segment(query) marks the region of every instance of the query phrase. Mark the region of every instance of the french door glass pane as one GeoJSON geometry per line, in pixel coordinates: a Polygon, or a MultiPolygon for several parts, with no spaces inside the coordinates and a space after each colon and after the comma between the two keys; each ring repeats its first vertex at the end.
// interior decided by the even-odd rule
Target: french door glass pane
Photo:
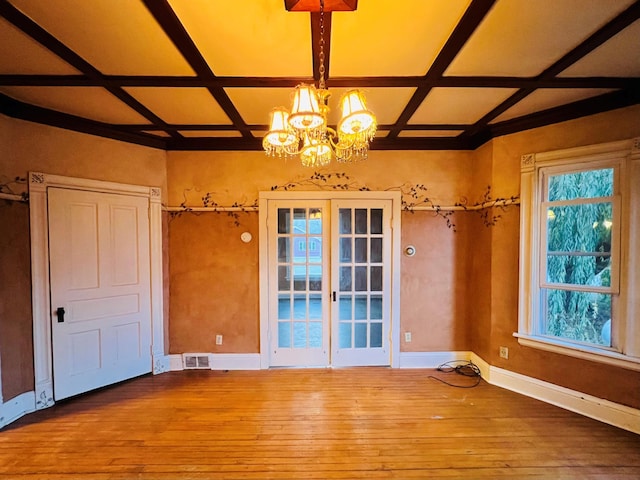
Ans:
{"type": "Polygon", "coordinates": [[[278,208],[277,258],[278,264],[278,347],[303,349],[310,348],[322,348],[323,334],[322,276],[322,230],[322,210],[315,208],[278,208]]]}
{"type": "Polygon", "coordinates": [[[383,289],[383,209],[352,208],[354,209],[339,208],[339,273],[340,277],[339,282],[340,295],[338,309],[339,320],[338,335],[338,349],[348,349],[382,348],[383,343],[383,297],[381,293],[383,289]]]}

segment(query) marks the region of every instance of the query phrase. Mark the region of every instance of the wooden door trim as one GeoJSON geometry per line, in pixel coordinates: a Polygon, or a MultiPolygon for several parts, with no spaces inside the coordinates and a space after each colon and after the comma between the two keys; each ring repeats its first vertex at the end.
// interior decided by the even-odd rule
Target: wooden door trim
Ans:
{"type": "Polygon", "coordinates": [[[270,361],[269,338],[269,318],[268,303],[269,299],[268,276],[268,202],[276,200],[314,200],[319,199],[328,200],[343,199],[366,200],[391,200],[391,237],[392,241],[391,266],[391,368],[399,368],[400,346],[400,301],[401,231],[401,192],[389,191],[306,191],[266,191],[259,193],[259,264],[260,276],[259,280],[260,342],[260,369],[268,369],[270,361]]]}
{"type": "Polygon", "coordinates": [[[54,404],[53,390],[51,321],[52,317],[50,302],[48,231],[48,187],[56,187],[146,197],[149,201],[151,314],[152,342],[151,354],[153,373],[158,374],[169,370],[168,358],[164,353],[164,332],[163,303],[161,189],[156,187],[140,186],[47,174],[39,172],[29,172],[29,198],[31,241],[32,304],[33,320],[35,397],[35,408],[40,409],[48,407],[54,404]]]}

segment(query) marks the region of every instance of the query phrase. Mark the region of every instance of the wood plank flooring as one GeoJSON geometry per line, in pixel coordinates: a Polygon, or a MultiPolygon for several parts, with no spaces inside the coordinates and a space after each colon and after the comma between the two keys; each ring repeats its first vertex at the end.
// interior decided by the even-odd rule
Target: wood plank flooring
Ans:
{"type": "Polygon", "coordinates": [[[73,480],[282,479],[593,479],[640,479],[640,436],[482,382],[475,388],[453,388],[433,379],[430,374],[459,385],[473,384],[473,378],[427,370],[395,370],[383,368],[288,370],[259,371],[184,371],[140,378],[62,402],[49,409],[29,415],[0,431],[0,479],[73,480]]]}

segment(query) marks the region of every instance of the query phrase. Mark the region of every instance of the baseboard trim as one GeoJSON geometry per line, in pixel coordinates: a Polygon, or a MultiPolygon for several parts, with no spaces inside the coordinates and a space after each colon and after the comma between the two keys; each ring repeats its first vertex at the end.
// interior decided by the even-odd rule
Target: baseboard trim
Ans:
{"type": "Polygon", "coordinates": [[[490,365],[478,356],[472,353],[471,361],[479,366],[483,378],[489,383],[545,402],[631,432],[640,434],[640,410],[629,407],[567,388],[490,365]]]}
{"type": "Polygon", "coordinates": [[[399,368],[435,368],[447,362],[461,360],[469,360],[472,354],[471,352],[465,351],[444,351],[442,352],[400,352],[399,361],[399,368]]]}
{"type": "MultiPolygon", "coordinates": [[[[218,354],[214,353],[210,354],[212,370],[260,370],[260,354],[218,354]]],[[[168,356],[169,360],[169,371],[180,371],[184,369],[181,354],[172,354],[168,356]]]]}
{"type": "Polygon", "coordinates": [[[19,395],[8,401],[0,405],[0,429],[13,422],[25,415],[34,412],[36,409],[35,392],[31,391],[19,395]]]}

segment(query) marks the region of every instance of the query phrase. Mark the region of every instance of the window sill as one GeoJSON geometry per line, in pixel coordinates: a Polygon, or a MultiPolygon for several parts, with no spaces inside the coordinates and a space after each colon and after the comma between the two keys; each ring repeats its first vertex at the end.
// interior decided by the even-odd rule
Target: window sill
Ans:
{"type": "Polygon", "coordinates": [[[640,358],[627,356],[616,352],[612,352],[586,346],[580,346],[559,340],[555,340],[518,333],[512,334],[517,338],[520,345],[587,360],[636,371],[640,371],[640,358]]]}

